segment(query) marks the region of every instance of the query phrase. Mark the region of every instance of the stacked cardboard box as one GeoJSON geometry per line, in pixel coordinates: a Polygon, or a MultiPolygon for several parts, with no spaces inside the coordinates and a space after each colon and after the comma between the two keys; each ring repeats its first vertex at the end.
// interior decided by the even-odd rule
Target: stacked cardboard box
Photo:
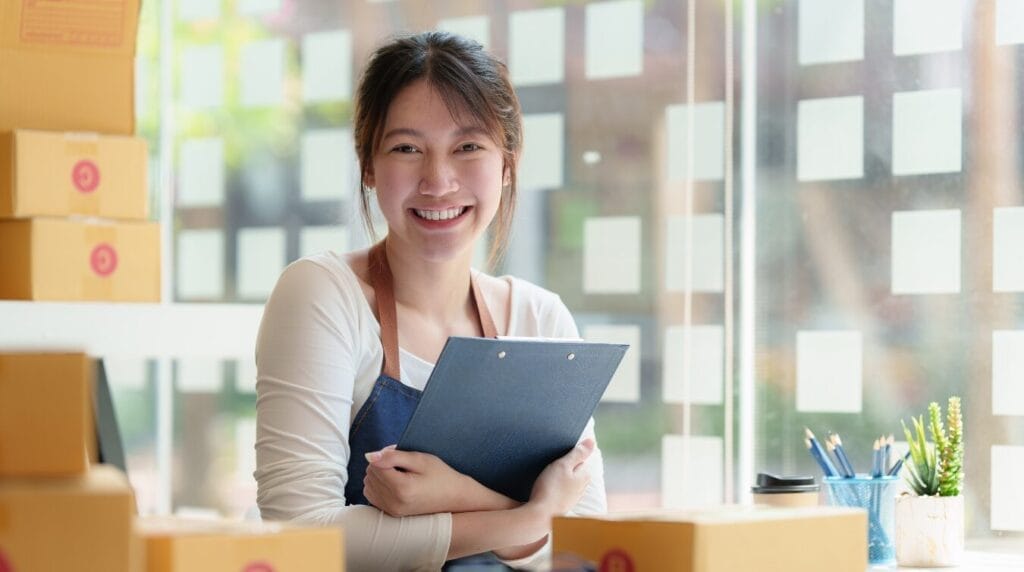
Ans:
{"type": "Polygon", "coordinates": [[[867,568],[867,518],[864,510],[834,507],[780,508],[760,506],[725,506],[709,509],[685,511],[658,511],[590,517],[555,517],[553,524],[553,551],[555,568],[575,569],[590,566],[600,570],[619,570],[637,572],[725,572],[753,570],[784,570],[788,572],[861,572],[867,568]]]}
{"type": "Polygon", "coordinates": [[[134,508],[133,494],[124,474],[114,468],[100,465],[90,467],[86,457],[93,440],[92,393],[94,366],[83,354],[0,354],[0,570],[102,570],[112,572],[137,571],[142,564],[140,540],[131,533],[134,508]]]}
{"type": "Polygon", "coordinates": [[[336,527],[319,528],[273,523],[218,521],[192,521],[168,518],[135,518],[134,496],[125,475],[113,467],[89,464],[89,451],[94,447],[93,394],[95,362],[80,353],[0,354],[0,571],[79,570],[110,572],[198,572],[230,570],[299,570],[311,572],[336,572],[344,570],[342,531],[336,527]]]}
{"type": "Polygon", "coordinates": [[[145,142],[134,136],[134,59],[140,0],[107,0],[100,2],[74,0],[62,2],[0,2],[0,108],[0,299],[49,300],[160,301],[159,225],[149,222],[146,176],[147,154],[145,142]]]}

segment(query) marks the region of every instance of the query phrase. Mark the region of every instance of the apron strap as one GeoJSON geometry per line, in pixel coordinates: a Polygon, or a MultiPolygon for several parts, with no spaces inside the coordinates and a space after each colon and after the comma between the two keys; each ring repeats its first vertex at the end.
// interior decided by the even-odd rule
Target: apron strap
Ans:
{"type": "MultiPolygon", "coordinates": [[[[400,364],[396,307],[393,290],[393,278],[387,258],[384,240],[371,247],[368,255],[371,286],[374,290],[382,344],[384,352],[383,374],[400,381],[400,364]]],[[[478,282],[477,272],[471,273],[471,288],[482,332],[486,338],[497,338],[496,327],[478,282]]]]}

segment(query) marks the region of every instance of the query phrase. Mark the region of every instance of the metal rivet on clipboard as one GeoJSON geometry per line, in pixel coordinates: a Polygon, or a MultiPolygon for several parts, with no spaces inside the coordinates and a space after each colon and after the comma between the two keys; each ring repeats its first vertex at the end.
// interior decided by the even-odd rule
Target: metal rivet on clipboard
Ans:
{"type": "Polygon", "coordinates": [[[567,355],[567,359],[571,361],[575,359],[575,357],[576,357],[574,353],[570,353],[567,355]]]}
{"type": "Polygon", "coordinates": [[[504,351],[500,351],[497,355],[499,359],[504,359],[506,356],[506,352],[504,351]]]}

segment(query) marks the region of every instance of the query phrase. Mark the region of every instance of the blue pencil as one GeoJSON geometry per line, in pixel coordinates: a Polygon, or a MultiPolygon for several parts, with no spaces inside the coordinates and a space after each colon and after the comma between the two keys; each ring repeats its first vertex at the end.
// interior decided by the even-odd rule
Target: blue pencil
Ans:
{"type": "Polygon", "coordinates": [[[882,451],[879,439],[876,439],[873,444],[872,471],[872,478],[878,478],[882,476],[882,451]]]}
{"type": "Polygon", "coordinates": [[[894,476],[898,475],[900,470],[906,459],[910,458],[910,451],[902,458],[897,460],[897,461],[889,471],[888,470],[887,476],[894,476]]]}
{"type": "Polygon", "coordinates": [[[810,439],[805,439],[805,442],[812,457],[817,463],[826,477],[832,477],[837,475],[836,471],[827,457],[822,456],[820,452],[816,449],[810,439]]]}
{"type": "Polygon", "coordinates": [[[847,478],[853,478],[856,474],[843,448],[841,439],[838,434],[832,433],[830,436],[830,442],[833,447],[829,450],[833,450],[836,457],[839,461],[843,468],[844,474],[847,478]]]}
{"type": "Polygon", "coordinates": [[[832,463],[824,449],[809,428],[805,427],[806,442],[811,453],[821,467],[826,476],[838,476],[840,473],[832,463]]]}

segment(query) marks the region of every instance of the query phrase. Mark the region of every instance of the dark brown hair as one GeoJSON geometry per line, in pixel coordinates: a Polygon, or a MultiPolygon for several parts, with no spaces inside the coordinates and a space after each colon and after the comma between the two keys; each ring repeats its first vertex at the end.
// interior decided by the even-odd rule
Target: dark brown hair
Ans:
{"type": "Polygon", "coordinates": [[[374,52],[360,78],[355,100],[354,135],[357,156],[361,166],[360,179],[361,206],[365,224],[372,238],[377,240],[370,213],[366,177],[382,137],[390,105],[402,89],[419,80],[426,80],[438,93],[455,119],[469,119],[483,128],[501,148],[505,167],[510,173],[509,184],[503,187],[492,239],[489,264],[493,267],[504,253],[515,207],[517,189],[516,168],[522,145],[522,126],[520,104],[509,79],[506,65],[489,53],[477,42],[454,34],[434,31],[394,38],[374,52]]]}

